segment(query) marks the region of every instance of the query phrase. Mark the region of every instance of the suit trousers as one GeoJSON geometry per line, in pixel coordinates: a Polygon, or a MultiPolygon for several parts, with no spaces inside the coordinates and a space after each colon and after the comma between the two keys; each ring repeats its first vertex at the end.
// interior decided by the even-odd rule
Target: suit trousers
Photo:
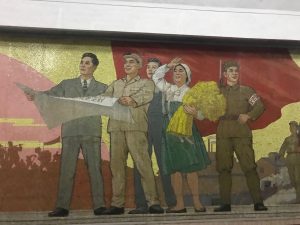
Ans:
{"type": "Polygon", "coordinates": [[[103,181],[101,171],[101,155],[100,151],[101,145],[101,140],[99,137],[87,136],[76,136],[74,137],[64,137],[62,140],[62,151],[61,158],[60,175],[59,182],[58,197],[56,206],[62,208],[69,209],[71,200],[74,180],[76,169],[77,162],[80,150],[82,149],[83,156],[87,167],[90,179],[92,193],[93,205],[94,209],[105,206],[103,194],[103,181]]]}
{"type": "MultiPolygon", "coordinates": [[[[149,145],[148,150],[150,159],[153,151],[152,148],[153,146],[158,166],[164,193],[164,198],[167,205],[169,207],[176,205],[176,198],[171,183],[171,179],[170,175],[164,175],[162,172],[163,168],[162,163],[162,140],[163,120],[162,115],[148,115],[148,141],[149,145]]],[[[135,196],[135,202],[137,208],[146,208],[147,204],[141,181],[141,177],[135,165],[134,172],[135,196]]]]}
{"type": "Polygon", "coordinates": [[[155,181],[153,172],[151,162],[148,151],[148,145],[146,132],[136,131],[111,131],[111,148],[110,155],[111,153],[110,163],[112,175],[112,184],[113,194],[111,206],[124,207],[125,201],[126,173],[126,166],[127,162],[128,152],[130,153],[133,159],[134,163],[138,170],[141,175],[141,180],[147,202],[150,205],[159,204],[155,181]]]}
{"type": "Polygon", "coordinates": [[[257,173],[256,168],[257,167],[255,162],[254,151],[252,147],[252,137],[234,137],[230,138],[217,138],[216,160],[217,162],[217,170],[219,174],[219,179],[220,197],[224,204],[231,204],[231,196],[232,180],[231,171],[233,167],[233,162],[234,152],[235,152],[242,170],[244,172],[249,190],[254,203],[261,203],[262,199],[260,191],[260,181],[257,173]]]}

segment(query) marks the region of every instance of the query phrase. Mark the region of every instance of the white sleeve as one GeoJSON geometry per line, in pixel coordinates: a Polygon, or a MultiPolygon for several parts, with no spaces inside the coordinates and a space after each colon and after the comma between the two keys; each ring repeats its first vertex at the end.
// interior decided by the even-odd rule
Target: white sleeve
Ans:
{"type": "Polygon", "coordinates": [[[198,111],[197,112],[197,116],[195,117],[199,120],[201,120],[205,119],[205,118],[202,112],[200,110],[198,111]]]}
{"type": "Polygon", "coordinates": [[[155,72],[152,77],[152,79],[154,82],[156,86],[160,91],[165,92],[171,87],[171,84],[167,82],[164,78],[166,73],[167,73],[169,69],[166,64],[161,66],[155,71],[155,72]]]}

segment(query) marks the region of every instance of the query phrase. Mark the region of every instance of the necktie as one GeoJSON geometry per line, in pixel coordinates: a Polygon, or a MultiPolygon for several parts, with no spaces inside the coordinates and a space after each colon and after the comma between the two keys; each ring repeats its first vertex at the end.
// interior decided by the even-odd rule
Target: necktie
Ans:
{"type": "Polygon", "coordinates": [[[83,91],[85,94],[88,88],[87,84],[87,80],[83,80],[83,91]]]}

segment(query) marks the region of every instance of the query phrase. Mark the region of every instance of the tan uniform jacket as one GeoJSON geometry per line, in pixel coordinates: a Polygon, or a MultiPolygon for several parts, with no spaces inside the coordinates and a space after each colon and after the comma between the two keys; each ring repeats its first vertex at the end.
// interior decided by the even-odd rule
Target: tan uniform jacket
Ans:
{"type": "Polygon", "coordinates": [[[240,124],[237,119],[240,114],[248,114],[252,120],[256,119],[263,113],[264,109],[264,105],[259,97],[252,88],[245,86],[237,85],[233,85],[235,86],[230,86],[222,87],[221,90],[226,99],[226,111],[224,116],[220,118],[219,123],[217,130],[217,138],[238,137],[252,137],[252,132],[247,124],[240,124]]]}
{"type": "Polygon", "coordinates": [[[123,96],[130,96],[137,103],[136,107],[131,107],[130,105],[130,109],[134,122],[135,123],[131,123],[110,119],[108,123],[108,132],[117,131],[140,131],[147,132],[148,127],[147,122],[148,121],[147,116],[147,112],[149,104],[153,98],[154,88],[154,84],[152,80],[142,79],[138,76],[127,82],[126,78],[124,78],[114,81],[107,89],[103,95],[113,97],[119,98],[123,96]]]}

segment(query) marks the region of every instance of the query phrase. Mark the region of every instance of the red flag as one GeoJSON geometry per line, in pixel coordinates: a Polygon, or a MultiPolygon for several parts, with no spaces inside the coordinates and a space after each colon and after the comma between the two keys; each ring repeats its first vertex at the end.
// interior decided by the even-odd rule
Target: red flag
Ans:
{"type": "MultiPolygon", "coordinates": [[[[123,54],[127,52],[134,52],[140,54],[144,60],[144,65],[142,69],[141,75],[145,76],[146,66],[145,68],[147,58],[156,57],[160,59],[163,63],[168,63],[173,57],[181,57],[185,63],[189,65],[192,71],[192,86],[199,81],[218,81],[220,72],[220,60],[236,59],[241,64],[240,73],[240,84],[254,88],[265,104],[266,110],[259,119],[251,123],[252,130],[266,127],[267,125],[281,117],[281,108],[290,103],[300,101],[300,93],[298,90],[300,83],[300,68],[295,64],[290,55],[288,49],[235,47],[207,46],[184,44],[178,44],[131,42],[112,41],[112,49],[118,79],[124,76],[123,61],[123,54]]],[[[206,120],[196,122],[203,136],[216,132],[216,124],[206,120]]],[[[167,79],[170,79],[171,75],[167,75],[167,79]]]]}

